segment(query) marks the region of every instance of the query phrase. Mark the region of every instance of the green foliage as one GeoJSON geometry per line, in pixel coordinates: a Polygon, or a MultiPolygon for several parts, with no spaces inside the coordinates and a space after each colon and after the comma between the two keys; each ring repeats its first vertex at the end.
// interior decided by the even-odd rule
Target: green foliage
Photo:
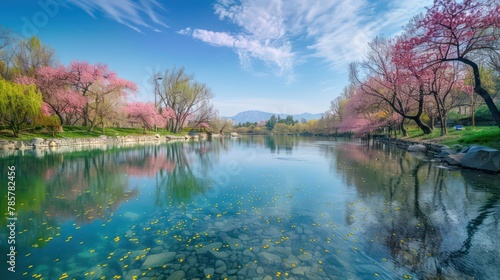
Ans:
{"type": "Polygon", "coordinates": [[[278,120],[277,119],[275,115],[272,115],[271,117],[266,123],[267,130],[272,131],[274,127],[278,120]]]}
{"type": "Polygon", "coordinates": [[[465,126],[463,130],[457,131],[452,128],[450,128],[447,135],[441,136],[438,130],[434,130],[431,134],[424,135],[417,127],[408,127],[408,136],[406,139],[418,141],[424,141],[437,143],[450,146],[454,144],[469,145],[482,145],[498,149],[500,149],[500,128],[493,126],[477,126],[475,127],[465,126]]]}
{"type": "Polygon", "coordinates": [[[61,126],[61,125],[60,121],[58,117],[54,115],[50,116],[47,116],[41,113],[39,113],[35,119],[34,125],[37,126],[41,126],[45,128],[54,137],[56,132],[58,132],[61,126]]]}
{"type": "Polygon", "coordinates": [[[17,84],[2,80],[0,80],[0,121],[7,125],[12,130],[14,137],[18,137],[19,133],[23,127],[25,125],[30,122],[39,114],[42,103],[42,96],[37,91],[35,86],[31,85],[30,86],[17,84]]]}

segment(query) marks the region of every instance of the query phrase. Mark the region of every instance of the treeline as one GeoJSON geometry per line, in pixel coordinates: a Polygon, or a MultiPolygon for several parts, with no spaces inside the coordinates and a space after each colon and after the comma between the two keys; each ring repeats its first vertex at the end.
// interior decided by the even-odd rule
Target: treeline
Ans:
{"type": "Polygon", "coordinates": [[[300,121],[295,119],[289,115],[285,118],[281,118],[278,116],[272,115],[269,120],[265,121],[241,123],[233,127],[237,133],[244,134],[254,134],[265,135],[269,134],[280,135],[326,135],[347,136],[351,136],[352,132],[340,132],[336,131],[331,133],[326,133],[324,132],[329,131],[328,126],[330,124],[324,116],[318,120],[307,120],[302,118],[300,121]]]}
{"type": "Polygon", "coordinates": [[[0,27],[0,126],[9,128],[16,138],[22,130],[43,127],[53,133],[62,131],[62,125],[87,127],[89,132],[99,125],[104,133],[105,127],[142,127],[144,131],[151,129],[164,128],[175,133],[188,129],[196,129],[208,132],[222,133],[231,125],[228,121],[221,119],[211,103],[214,94],[206,84],[196,81],[193,75],[187,74],[184,68],[168,70],[151,75],[151,84],[154,88],[155,102],[129,102],[129,98],[137,91],[138,87],[132,82],[121,78],[105,64],[93,64],[83,61],[74,61],[67,65],[60,64],[53,49],[44,45],[38,37],[22,38],[7,29],[0,27]]]}
{"type": "Polygon", "coordinates": [[[318,124],[321,134],[332,134],[351,131],[358,134],[372,133],[378,131],[406,134],[406,126],[411,125],[417,126],[426,135],[438,126],[442,134],[446,134],[450,117],[457,118],[467,115],[473,127],[475,123],[475,114],[478,110],[484,114],[486,110],[490,123],[500,126],[500,114],[498,108],[498,96],[500,81],[500,53],[500,9],[497,0],[467,0],[460,3],[454,0],[436,0],[433,5],[423,14],[415,16],[408,24],[401,35],[391,38],[378,37],[368,44],[369,49],[363,60],[351,63],[349,67],[349,83],[338,98],[334,99],[318,124]]]}

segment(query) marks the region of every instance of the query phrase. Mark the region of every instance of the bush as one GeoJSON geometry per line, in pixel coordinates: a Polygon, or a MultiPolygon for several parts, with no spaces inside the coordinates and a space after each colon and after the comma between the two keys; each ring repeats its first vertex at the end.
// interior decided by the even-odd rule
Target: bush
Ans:
{"type": "Polygon", "coordinates": [[[37,126],[42,126],[47,132],[51,133],[54,138],[55,134],[55,133],[60,131],[61,127],[61,125],[58,117],[54,115],[50,116],[47,116],[41,113],[40,112],[35,119],[34,125],[37,126]]]}

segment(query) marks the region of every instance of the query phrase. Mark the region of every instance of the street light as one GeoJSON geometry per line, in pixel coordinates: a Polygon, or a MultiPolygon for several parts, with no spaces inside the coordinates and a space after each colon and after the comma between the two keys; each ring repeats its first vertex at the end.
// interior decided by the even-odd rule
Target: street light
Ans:
{"type": "MultiPolygon", "coordinates": [[[[157,113],[159,112],[159,108],[157,100],[157,96],[159,93],[159,88],[158,81],[163,79],[161,78],[163,77],[159,77],[155,75],[154,82],[154,106],[157,113]]],[[[157,132],[157,127],[156,120],[154,125],[155,127],[155,132],[157,132]]]]}
{"type": "Polygon", "coordinates": [[[155,90],[154,94],[155,100],[155,108],[158,112],[159,108],[158,107],[157,96],[159,93],[159,86],[157,81],[162,80],[162,77],[155,77],[154,81],[155,85],[154,92],[155,90]]]}

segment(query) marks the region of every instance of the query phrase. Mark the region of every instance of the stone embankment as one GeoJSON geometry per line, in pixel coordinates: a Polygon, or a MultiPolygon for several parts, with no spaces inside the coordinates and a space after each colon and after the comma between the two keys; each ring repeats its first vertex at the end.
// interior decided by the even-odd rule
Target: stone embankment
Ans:
{"type": "MultiPolygon", "coordinates": [[[[99,147],[104,149],[107,147],[123,147],[151,143],[158,143],[170,141],[185,141],[193,139],[194,140],[207,138],[207,134],[199,134],[191,136],[187,135],[183,136],[175,136],[171,135],[163,136],[157,134],[153,136],[120,136],[112,137],[103,135],[95,138],[82,138],[60,139],[51,139],[35,138],[30,141],[12,141],[0,140],[0,152],[9,153],[26,150],[45,151],[51,150],[66,151],[84,150],[94,147],[99,147]]],[[[212,137],[218,137],[218,135],[212,135],[212,137]]]]}
{"type": "Polygon", "coordinates": [[[418,152],[427,153],[444,162],[451,166],[460,166],[460,167],[500,173],[500,151],[489,147],[476,145],[470,146],[454,145],[450,147],[433,143],[423,142],[418,142],[399,139],[382,139],[378,141],[385,142],[406,149],[410,152],[418,152]]]}

